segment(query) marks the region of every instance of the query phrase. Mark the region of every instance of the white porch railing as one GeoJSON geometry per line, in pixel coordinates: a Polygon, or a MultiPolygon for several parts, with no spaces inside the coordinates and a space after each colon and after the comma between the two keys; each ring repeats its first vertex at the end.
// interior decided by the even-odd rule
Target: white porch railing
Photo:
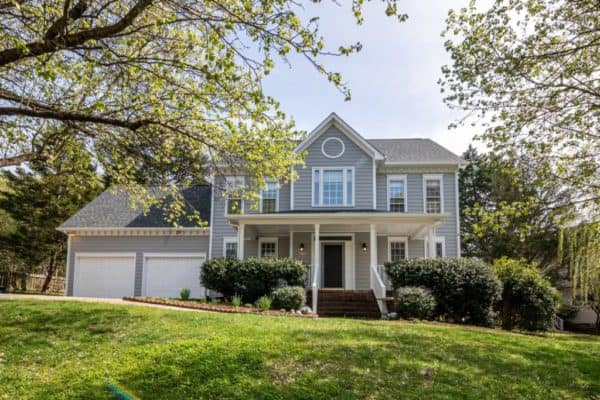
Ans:
{"type": "Polygon", "coordinates": [[[311,288],[312,290],[312,311],[313,313],[317,314],[318,293],[319,273],[319,269],[321,268],[317,268],[316,269],[314,265],[311,266],[312,276],[311,288]]]}
{"type": "Polygon", "coordinates": [[[378,270],[378,266],[371,265],[371,283],[372,289],[376,299],[378,306],[382,316],[387,313],[386,300],[386,287],[382,279],[378,270]]]}

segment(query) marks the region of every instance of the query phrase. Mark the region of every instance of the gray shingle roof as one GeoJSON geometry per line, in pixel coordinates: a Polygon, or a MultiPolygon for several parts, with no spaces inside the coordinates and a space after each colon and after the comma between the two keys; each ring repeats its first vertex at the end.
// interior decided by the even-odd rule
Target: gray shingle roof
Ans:
{"type": "Polygon", "coordinates": [[[413,163],[452,164],[463,164],[464,160],[440,145],[430,139],[410,138],[404,139],[367,139],[368,143],[373,146],[385,156],[386,162],[407,163],[413,163]]]}
{"type": "MultiPolygon", "coordinates": [[[[165,217],[166,212],[154,205],[145,216],[140,208],[133,208],[130,200],[131,192],[125,189],[108,189],[98,196],[60,226],[60,228],[102,228],[106,227],[123,228],[127,227],[138,228],[168,228],[173,226],[165,217]]],[[[190,216],[194,210],[199,212],[202,221],[210,221],[211,193],[211,187],[206,185],[196,185],[180,189],[190,216]]],[[[148,192],[156,198],[162,199],[167,195],[157,187],[148,187],[148,192]]],[[[196,227],[195,222],[184,217],[179,221],[179,226],[186,227],[196,227]]],[[[165,201],[168,203],[168,196],[165,201]]]]}

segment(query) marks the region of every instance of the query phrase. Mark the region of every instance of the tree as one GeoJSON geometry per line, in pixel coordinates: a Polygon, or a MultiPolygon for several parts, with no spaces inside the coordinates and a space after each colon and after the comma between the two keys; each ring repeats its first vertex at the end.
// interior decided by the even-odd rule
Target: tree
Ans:
{"type": "Polygon", "coordinates": [[[449,12],[445,34],[448,38],[445,44],[453,62],[443,68],[442,91],[447,92],[446,103],[452,107],[468,110],[486,130],[479,137],[490,144],[495,152],[501,153],[517,149],[528,154],[536,163],[537,172],[546,179],[555,179],[575,192],[571,200],[574,204],[591,207],[600,201],[600,6],[597,0],[496,0],[488,9],[479,9],[473,0],[467,8],[449,12]]]}
{"type": "Polygon", "coordinates": [[[600,222],[592,223],[578,223],[561,230],[559,245],[559,255],[562,262],[568,269],[570,279],[573,291],[573,300],[575,304],[590,306],[590,307],[596,314],[596,329],[600,330],[600,222]]]}
{"type": "Polygon", "coordinates": [[[472,146],[462,156],[469,163],[460,173],[461,234],[462,250],[466,256],[479,257],[489,262],[502,257],[521,259],[538,263],[543,269],[555,261],[560,217],[568,214],[570,207],[569,192],[552,180],[540,178],[535,163],[527,154],[515,154],[500,156],[490,153],[478,153],[472,146]]]}
{"type": "Polygon", "coordinates": [[[10,251],[13,257],[22,264],[29,266],[29,271],[34,270],[46,273],[46,278],[42,290],[47,291],[53,275],[65,264],[66,247],[64,235],[56,230],[59,225],[97,195],[102,189],[101,181],[89,155],[81,146],[78,141],[66,145],[60,157],[49,163],[32,162],[28,170],[19,167],[15,172],[6,171],[3,175],[6,181],[6,187],[0,193],[0,210],[4,210],[14,222],[14,230],[0,236],[0,246],[10,251]],[[86,168],[80,168],[81,164],[87,164],[86,168]]]}
{"type": "MultiPolygon", "coordinates": [[[[302,163],[302,157],[293,152],[299,134],[293,131],[293,123],[279,108],[279,104],[263,92],[261,81],[272,69],[276,59],[286,60],[291,51],[300,54],[348,98],[350,93],[339,74],[328,70],[321,61],[324,55],[350,55],[362,47],[359,43],[341,46],[335,52],[328,49],[319,33],[318,17],[304,22],[297,13],[304,4],[287,0],[208,0],[204,1],[102,0],[65,0],[35,1],[5,0],[0,5],[0,166],[20,165],[28,161],[44,161],[62,152],[66,141],[74,139],[81,141],[115,183],[130,183],[138,177],[137,169],[149,159],[169,160],[164,165],[189,165],[206,158],[216,173],[236,171],[242,164],[254,189],[265,185],[265,177],[291,180],[291,167],[302,163]]],[[[404,20],[394,0],[381,0],[388,15],[404,20]]],[[[358,23],[362,23],[362,0],[353,0],[351,7],[358,23]]]]}

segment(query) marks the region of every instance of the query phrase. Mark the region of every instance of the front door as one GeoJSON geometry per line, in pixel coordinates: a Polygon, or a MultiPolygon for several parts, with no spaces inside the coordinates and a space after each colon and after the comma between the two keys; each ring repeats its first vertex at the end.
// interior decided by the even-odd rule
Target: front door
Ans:
{"type": "Polygon", "coordinates": [[[323,244],[323,286],[326,288],[343,288],[343,244],[323,244]]]}

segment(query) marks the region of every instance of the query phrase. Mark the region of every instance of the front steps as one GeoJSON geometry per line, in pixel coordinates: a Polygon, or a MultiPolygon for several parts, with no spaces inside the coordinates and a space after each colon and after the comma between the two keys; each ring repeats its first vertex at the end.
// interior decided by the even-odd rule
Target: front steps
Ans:
{"type": "MultiPolygon", "coordinates": [[[[381,319],[381,314],[372,290],[352,290],[330,289],[320,289],[318,294],[317,313],[320,317],[339,317],[356,318],[377,319],[381,319]]],[[[307,304],[312,307],[312,290],[307,290],[307,304]]]]}

